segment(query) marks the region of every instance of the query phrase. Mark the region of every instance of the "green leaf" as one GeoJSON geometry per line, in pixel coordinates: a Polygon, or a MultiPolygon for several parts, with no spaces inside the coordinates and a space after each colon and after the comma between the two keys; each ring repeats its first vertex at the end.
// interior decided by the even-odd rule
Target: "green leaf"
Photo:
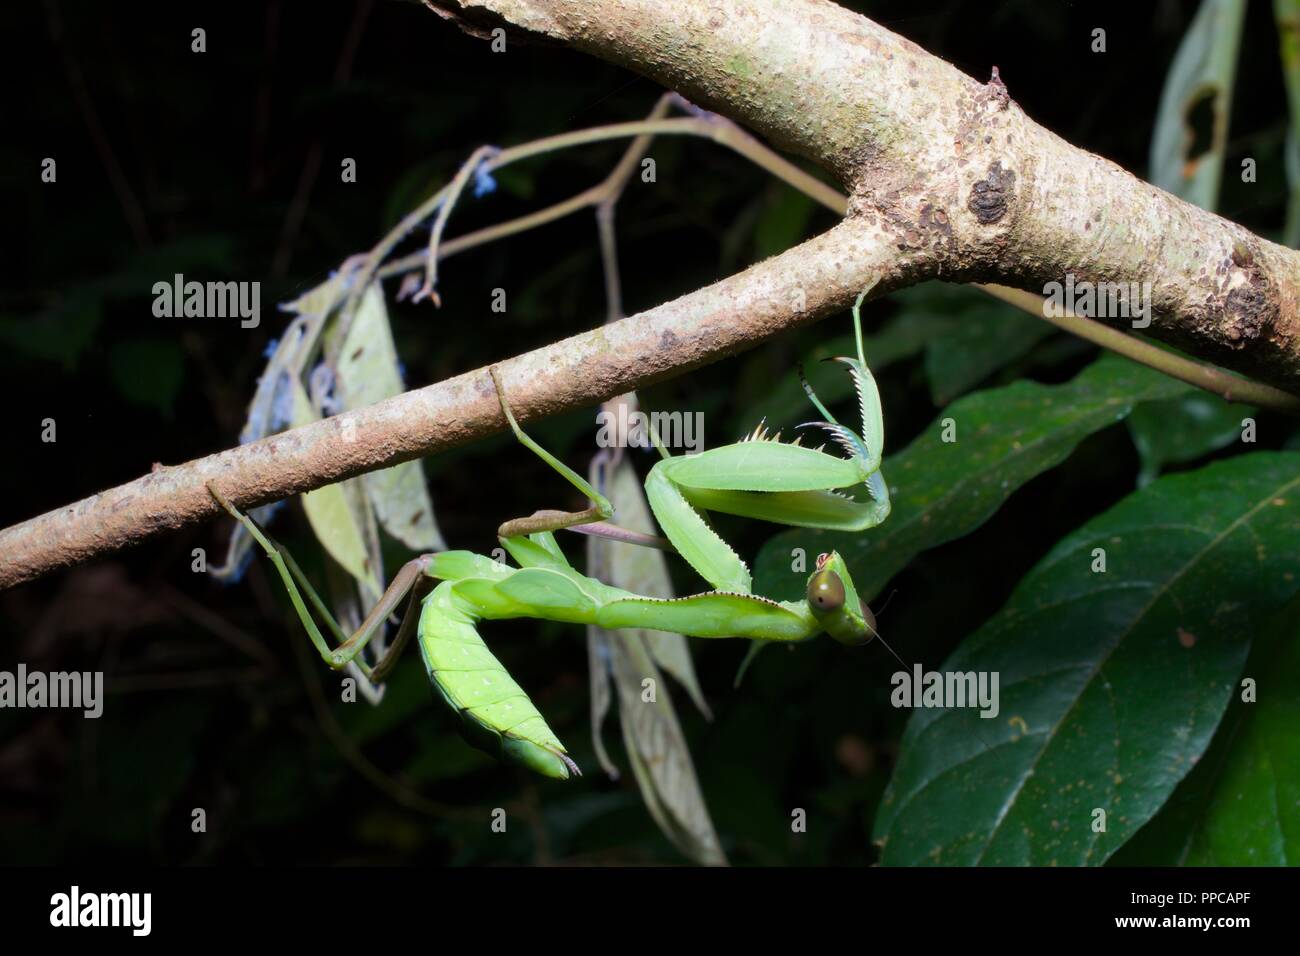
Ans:
{"type": "Polygon", "coordinates": [[[890,486],[893,505],[891,516],[879,527],[857,535],[798,528],[775,535],[763,546],[755,566],[757,592],[780,600],[801,597],[805,575],[791,573],[792,549],[802,548],[807,556],[837,549],[849,563],[859,595],[869,603],[916,554],[970,533],[991,517],[1019,486],[1063,461],[1084,438],[1126,417],[1138,402],[1172,397],[1188,386],[1122,358],[1105,355],[1065,385],[1043,385],[1026,381],[969,395],[954,403],[904,451],[886,460],[881,469],[890,486]],[[943,441],[949,420],[957,440],[943,441]]]}
{"type": "MultiPolygon", "coordinates": [[[[363,589],[377,598],[383,589],[370,562],[365,533],[348,498],[350,481],[325,486],[300,496],[312,530],[329,555],[361,585],[363,589]]],[[[319,420],[299,379],[290,379],[293,396],[293,426],[297,427],[319,420]]]]}
{"type": "Polygon", "coordinates": [[[1168,72],[1156,119],[1150,158],[1150,182],[1210,211],[1216,208],[1226,147],[1233,88],[1246,0],[1204,0],[1186,33],[1168,72]],[[1211,127],[1208,142],[1198,142],[1193,126],[1204,109],[1209,108],[1211,127]]]}
{"type": "MultiPolygon", "coordinates": [[[[934,405],[942,406],[1024,355],[1036,344],[1053,333],[1055,329],[1049,323],[1031,317],[970,287],[940,282],[930,282],[892,294],[890,298],[902,307],[897,322],[929,327],[925,339],[925,366],[934,405]]],[[[876,358],[869,347],[865,352],[870,366],[876,368],[876,358]]]]}
{"type": "Polygon", "coordinates": [[[92,344],[103,317],[103,303],[97,290],[77,288],[38,314],[26,316],[0,316],[0,343],[20,354],[59,363],[65,373],[74,371],[81,357],[92,344]]]}
{"type": "Polygon", "coordinates": [[[925,364],[933,404],[941,407],[1026,353],[1036,344],[1053,333],[1054,327],[1044,321],[1030,317],[1006,305],[990,300],[969,305],[953,316],[945,333],[931,338],[927,346],[925,364]]]}
{"type": "Polygon", "coordinates": [[[1003,609],[962,644],[941,670],[998,674],[1001,693],[998,718],[982,720],[975,709],[922,709],[912,716],[902,741],[900,757],[875,825],[884,864],[1080,865],[1102,863],[1154,815],[1202,754],[1225,710],[1255,634],[1297,590],[1300,570],[1300,454],[1260,452],[1158,480],[1066,537],[1023,579],[1003,609]],[[1105,831],[1094,830],[1097,810],[1105,810],[1105,831]],[[1098,549],[1104,549],[1105,572],[1097,572],[1098,549]]]}
{"type": "Polygon", "coordinates": [[[804,194],[783,186],[776,186],[770,191],[754,229],[755,261],[765,259],[791,248],[807,236],[809,222],[816,207],[811,199],[804,194]]]}
{"type": "Polygon", "coordinates": [[[1253,406],[1229,403],[1216,396],[1197,390],[1169,400],[1143,403],[1132,412],[1127,423],[1141,462],[1138,484],[1140,488],[1155,480],[1166,465],[1191,461],[1222,448],[1241,437],[1242,419],[1255,413],[1253,406]]]}
{"type": "Polygon", "coordinates": [[[1294,248],[1300,245],[1300,0],[1274,0],[1274,11],[1279,37],[1279,44],[1289,111],[1289,124],[1284,147],[1286,180],[1289,190],[1285,225],[1281,242],[1289,247],[1294,248]]]}
{"type": "MultiPolygon", "coordinates": [[[[377,283],[367,289],[361,300],[338,359],[337,378],[338,395],[344,409],[350,410],[367,406],[405,391],[382,291],[377,283]]],[[[421,464],[418,459],[363,475],[361,482],[383,528],[414,551],[422,552],[445,550],[446,545],[436,524],[421,464]]]]}
{"type": "Polygon", "coordinates": [[[134,403],[155,408],[163,418],[170,420],[173,416],[173,405],[184,379],[184,360],[179,345],[173,341],[147,339],[126,342],[115,345],[109,350],[108,360],[114,384],[123,396],[134,403]]]}
{"type": "Polygon", "coordinates": [[[1253,701],[1244,702],[1245,688],[1240,686],[1209,748],[1160,812],[1109,861],[1113,865],[1300,865],[1300,738],[1295,731],[1300,725],[1300,599],[1294,599],[1273,620],[1253,648],[1243,674],[1254,682],[1253,701]]]}

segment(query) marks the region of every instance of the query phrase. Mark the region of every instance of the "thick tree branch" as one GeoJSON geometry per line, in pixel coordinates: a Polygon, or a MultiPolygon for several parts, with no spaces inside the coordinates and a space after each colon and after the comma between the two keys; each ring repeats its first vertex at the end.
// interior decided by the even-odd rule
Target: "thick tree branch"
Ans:
{"type": "Polygon", "coordinates": [[[1159,190],[1110,162],[1067,143],[1026,116],[999,80],[980,84],[914,44],[827,0],[711,0],[426,0],[427,5],[455,16],[464,26],[509,24],[639,71],[832,170],[851,191],[850,215],[874,223],[913,261],[917,277],[1000,283],[1036,292],[1072,272],[1077,282],[1150,283],[1154,317],[1148,333],[1210,360],[1295,392],[1300,385],[1300,254],[1159,190]]]}
{"type": "MultiPolygon", "coordinates": [[[[158,467],[149,475],[0,532],[0,589],[223,513],[206,488],[211,481],[244,510],[370,471],[439,452],[506,428],[487,369],[481,369],[368,406],[175,467],[158,467]]],[[[585,407],[728,356],[780,333],[847,307],[859,291],[880,277],[879,293],[905,284],[898,253],[877,229],[848,220],[828,232],[730,278],[640,314],[501,362],[499,368],[515,414],[523,421],[585,407]]]]}

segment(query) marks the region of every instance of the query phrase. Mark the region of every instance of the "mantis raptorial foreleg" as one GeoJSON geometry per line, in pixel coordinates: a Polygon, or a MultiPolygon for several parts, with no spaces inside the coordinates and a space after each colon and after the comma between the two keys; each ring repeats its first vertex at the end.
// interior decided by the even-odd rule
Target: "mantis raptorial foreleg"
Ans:
{"type": "MultiPolygon", "coordinates": [[[[780,434],[770,438],[761,426],[741,442],[688,456],[666,457],[654,465],[645,482],[647,498],[659,524],[676,551],[717,591],[749,595],[753,589],[749,570],[732,548],[715,532],[704,516],[711,511],[795,526],[854,531],[870,529],[885,520],[891,510],[888,489],[879,472],[884,433],[879,394],[862,352],[860,306],[869,288],[859,295],[852,309],[858,350],[857,357],[837,359],[849,367],[859,402],[861,433],[840,424],[805,383],[809,397],[826,421],[812,424],[825,430],[848,458],[780,440],[780,434]],[[861,485],[867,490],[867,501],[855,500],[839,491],[861,485]]],[[[595,503],[584,512],[543,512],[502,525],[501,538],[562,528],[610,518],[612,507],[592,486],[535,442],[517,425],[495,369],[491,372],[506,417],[517,438],[595,503]]]]}

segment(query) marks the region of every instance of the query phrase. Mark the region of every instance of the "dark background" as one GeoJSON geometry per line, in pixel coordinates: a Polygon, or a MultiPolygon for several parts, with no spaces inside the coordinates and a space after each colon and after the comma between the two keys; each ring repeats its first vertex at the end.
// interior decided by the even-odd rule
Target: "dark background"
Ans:
{"type": "MultiPolygon", "coordinates": [[[[0,260],[0,367],[7,433],[0,525],[8,525],[145,473],[154,462],[177,463],[234,445],[268,343],[285,325],[270,304],[286,301],[371,244],[483,143],[504,144],[645,115],[661,91],[652,81],[559,47],[514,45],[500,55],[415,4],[394,2],[156,3],[45,2],[5,7],[9,67],[1,182],[7,252],[0,260]],[[153,318],[151,285],[172,275],[262,281],[263,324],[153,318]],[[358,183],[339,183],[340,158],[357,159],[358,183]],[[57,185],[38,180],[45,156],[58,159],[57,185]],[[189,51],[194,26],[207,29],[207,53],[189,51]],[[39,441],[43,418],[57,420],[57,443],[39,441]],[[285,232],[298,195],[302,227],[285,232]]],[[[516,623],[488,627],[486,637],[590,774],[579,781],[545,782],[471,751],[433,705],[417,662],[402,663],[381,708],[336,703],[336,678],[317,661],[264,561],[229,589],[189,570],[192,547],[221,553],[226,525],[180,531],[128,552],[0,594],[0,669],[106,670],[112,696],[98,722],[59,712],[0,711],[0,860],[7,862],[405,862],[410,863],[681,862],[647,815],[629,775],[616,784],[598,774],[589,738],[585,648],[580,628],[516,623]],[[491,808],[511,810],[507,835],[489,833],[491,808]],[[192,808],[207,810],[207,833],[191,833],[192,808]]],[[[760,658],[744,688],[730,690],[742,647],[721,641],[693,649],[716,719],[708,725],[676,694],[708,804],[733,863],[870,863],[870,826],[902,721],[886,703],[891,660],[822,643],[760,658]],[[789,808],[806,807],[819,823],[797,841],[789,832],[789,808]]],[[[996,63],[1012,97],[1037,121],[1142,176],[1162,82],[1195,3],[901,2],[848,3],[983,81],[996,63]],[[1093,27],[1107,29],[1108,53],[1089,52],[1093,27]]],[[[618,211],[626,310],[633,313],[709,283],[829,226],[834,219],[721,147],[667,138],[654,145],[658,183],[631,185],[618,211]]],[[[605,314],[593,217],[588,213],[449,260],[440,271],[443,307],[394,306],[395,333],[412,388],[593,327],[605,314]],[[489,312],[490,289],[508,289],[508,316],[489,312]]],[[[1137,460],[1122,428],[1087,440],[1067,464],[1031,482],[977,533],[921,556],[899,578],[881,625],[922,659],[937,661],[1004,601],[1016,581],[1058,537],[1129,492],[1137,460]]],[[[1286,199],[1281,160],[1286,111],[1271,4],[1254,3],[1246,21],[1226,170],[1256,156],[1259,182],[1226,175],[1219,211],[1268,237],[1280,231],[1286,199]]],[[[541,463],[501,436],[425,463],[442,528],[453,547],[490,548],[501,519],[575,501],[541,463]]],[[[815,327],[643,393],[644,407],[705,411],[712,445],[738,438],[748,408],[829,329],[815,327]]],[[[598,182],[624,148],[616,142],[550,156],[503,171],[496,194],[458,206],[448,236],[522,213],[598,182]]],[[[917,362],[893,365],[880,381],[895,451],[936,415],[917,362]]],[[[1054,337],[1001,374],[1063,381],[1089,360],[1093,351],[1054,337]]],[[[534,436],[580,468],[591,450],[589,412],[536,425],[534,436]]],[[[313,571],[321,570],[301,509],[285,509],[272,528],[313,571]]],[[[736,522],[727,532],[749,558],[773,529],[736,522]]],[[[870,307],[872,326],[898,309],[887,301],[870,307]]],[[[626,767],[612,723],[606,739],[626,767]]]]}

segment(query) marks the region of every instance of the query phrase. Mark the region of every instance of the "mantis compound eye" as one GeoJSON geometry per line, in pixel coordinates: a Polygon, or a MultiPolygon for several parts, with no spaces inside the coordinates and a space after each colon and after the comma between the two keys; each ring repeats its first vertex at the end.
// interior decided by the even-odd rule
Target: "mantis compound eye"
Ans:
{"type": "Polygon", "coordinates": [[[877,633],[875,616],[865,601],[860,601],[860,606],[862,615],[873,637],[877,633]]]}
{"type": "Polygon", "coordinates": [[[820,612],[833,612],[843,607],[846,598],[844,585],[838,574],[833,571],[822,569],[810,579],[807,592],[807,600],[810,606],[820,612]]]}

